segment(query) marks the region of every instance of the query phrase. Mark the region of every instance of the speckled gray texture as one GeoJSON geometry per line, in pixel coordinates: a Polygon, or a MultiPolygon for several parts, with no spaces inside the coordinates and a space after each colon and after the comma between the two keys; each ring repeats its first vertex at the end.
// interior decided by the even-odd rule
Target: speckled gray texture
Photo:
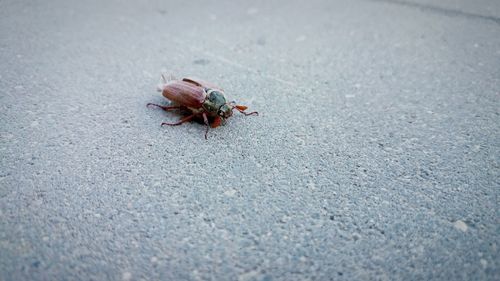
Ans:
{"type": "Polygon", "coordinates": [[[211,1],[2,1],[0,10],[0,280],[448,280],[500,280],[500,218],[499,211],[500,5],[498,1],[480,1],[489,5],[474,8],[470,1],[444,1],[433,7],[432,1],[211,1]],[[261,113],[259,117],[235,115],[226,126],[210,131],[207,142],[202,124],[192,123],[177,127],[160,127],[161,122],[178,120],[179,115],[145,107],[148,102],[167,103],[155,89],[162,71],[180,76],[197,76],[222,85],[229,97],[261,113]]]}

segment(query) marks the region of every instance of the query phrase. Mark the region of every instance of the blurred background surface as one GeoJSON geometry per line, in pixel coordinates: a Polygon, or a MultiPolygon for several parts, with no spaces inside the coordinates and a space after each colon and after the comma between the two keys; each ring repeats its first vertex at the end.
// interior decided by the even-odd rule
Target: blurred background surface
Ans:
{"type": "Polygon", "coordinates": [[[2,1],[0,10],[0,280],[447,280],[499,280],[499,190],[500,3],[496,1],[382,1],[2,1]],[[177,127],[160,127],[160,122],[177,120],[180,115],[146,108],[148,102],[168,104],[155,89],[161,72],[182,76],[196,76],[223,86],[228,97],[261,112],[259,117],[234,116],[227,125],[210,131],[208,141],[203,138],[204,127],[194,122],[177,127]]]}

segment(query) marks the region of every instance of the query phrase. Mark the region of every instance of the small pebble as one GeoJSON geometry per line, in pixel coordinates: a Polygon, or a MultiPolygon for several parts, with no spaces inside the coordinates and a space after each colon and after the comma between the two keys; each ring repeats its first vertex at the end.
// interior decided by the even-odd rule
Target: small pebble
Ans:
{"type": "Polygon", "coordinates": [[[485,259],[480,259],[480,262],[484,270],[486,268],[488,263],[487,262],[485,259]]]}
{"type": "Polygon", "coordinates": [[[463,231],[461,232],[466,232],[468,229],[468,227],[466,223],[461,220],[457,220],[454,224],[454,227],[457,229],[463,231]]]}
{"type": "Polygon", "coordinates": [[[124,272],[122,275],[122,280],[127,281],[131,280],[132,278],[132,274],[129,272],[124,272]]]}
{"type": "Polygon", "coordinates": [[[231,189],[226,191],[225,190],[224,195],[225,195],[229,197],[233,197],[236,193],[237,191],[233,189],[231,189]]]}

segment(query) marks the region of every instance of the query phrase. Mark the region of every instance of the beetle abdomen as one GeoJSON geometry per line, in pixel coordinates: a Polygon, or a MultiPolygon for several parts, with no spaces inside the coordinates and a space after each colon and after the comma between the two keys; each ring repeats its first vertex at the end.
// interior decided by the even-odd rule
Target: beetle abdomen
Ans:
{"type": "Polygon", "coordinates": [[[171,101],[187,107],[194,108],[200,108],[205,100],[206,98],[206,92],[202,87],[194,85],[190,83],[182,81],[172,81],[165,84],[162,91],[163,96],[171,101]]]}
{"type": "Polygon", "coordinates": [[[184,78],[181,80],[190,83],[194,85],[204,87],[202,88],[217,89],[223,91],[220,87],[212,83],[202,80],[198,78],[188,77],[184,78]]]}

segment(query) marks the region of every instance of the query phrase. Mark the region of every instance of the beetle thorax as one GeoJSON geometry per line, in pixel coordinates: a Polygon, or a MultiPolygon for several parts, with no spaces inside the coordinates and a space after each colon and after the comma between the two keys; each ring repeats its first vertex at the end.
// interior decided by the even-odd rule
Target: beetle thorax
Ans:
{"type": "Polygon", "coordinates": [[[227,104],[225,97],[221,91],[210,89],[206,89],[207,97],[204,102],[202,106],[205,110],[209,116],[220,116],[226,118],[230,117],[232,113],[231,108],[227,104]]]}

